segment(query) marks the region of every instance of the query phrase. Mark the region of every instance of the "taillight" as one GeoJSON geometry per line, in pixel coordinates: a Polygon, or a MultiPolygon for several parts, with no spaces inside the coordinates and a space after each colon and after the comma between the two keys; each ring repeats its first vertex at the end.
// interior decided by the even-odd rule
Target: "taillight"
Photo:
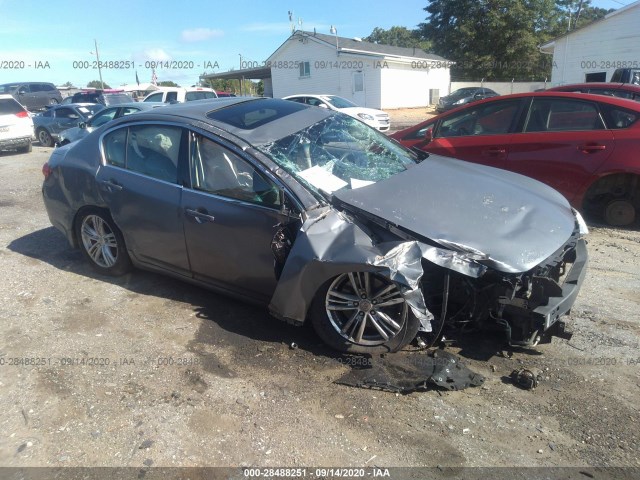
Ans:
{"type": "Polygon", "coordinates": [[[23,111],[16,113],[16,116],[20,118],[24,118],[28,117],[28,113],[26,111],[23,111]]]}
{"type": "Polygon", "coordinates": [[[43,167],[42,168],[42,172],[46,180],[53,172],[53,170],[48,163],[44,163],[43,167]]]}

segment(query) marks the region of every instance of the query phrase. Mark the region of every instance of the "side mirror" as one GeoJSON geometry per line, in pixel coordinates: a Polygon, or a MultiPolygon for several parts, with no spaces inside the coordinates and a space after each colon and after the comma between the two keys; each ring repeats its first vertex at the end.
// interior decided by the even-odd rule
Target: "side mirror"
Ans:
{"type": "Polygon", "coordinates": [[[424,136],[424,140],[426,143],[430,142],[433,138],[433,127],[431,127],[427,129],[424,136]]]}
{"type": "Polygon", "coordinates": [[[87,123],[83,121],[82,121],[78,123],[78,127],[81,129],[86,129],[87,127],[87,123]]]}

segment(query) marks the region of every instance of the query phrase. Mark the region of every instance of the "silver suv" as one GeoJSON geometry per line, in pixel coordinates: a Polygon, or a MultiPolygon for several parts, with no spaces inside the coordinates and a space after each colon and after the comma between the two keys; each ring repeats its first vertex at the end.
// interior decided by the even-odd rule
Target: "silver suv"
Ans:
{"type": "Polygon", "coordinates": [[[42,82],[15,82],[0,85],[0,94],[10,94],[21,104],[29,110],[41,110],[48,106],[59,104],[62,100],[62,96],[54,84],[42,82]]]}

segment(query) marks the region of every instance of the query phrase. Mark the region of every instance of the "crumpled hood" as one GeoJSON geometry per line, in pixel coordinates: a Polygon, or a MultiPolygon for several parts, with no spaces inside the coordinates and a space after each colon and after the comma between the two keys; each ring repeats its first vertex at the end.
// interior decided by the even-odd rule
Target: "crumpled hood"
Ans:
{"type": "Polygon", "coordinates": [[[575,217],[566,199],[560,194],[542,183],[511,172],[436,155],[432,155],[421,163],[387,179],[362,188],[335,192],[335,197],[341,201],[450,248],[480,252],[488,256],[488,262],[482,262],[498,270],[506,272],[523,272],[529,270],[559,249],[570,237],[575,227],[575,217]]]}

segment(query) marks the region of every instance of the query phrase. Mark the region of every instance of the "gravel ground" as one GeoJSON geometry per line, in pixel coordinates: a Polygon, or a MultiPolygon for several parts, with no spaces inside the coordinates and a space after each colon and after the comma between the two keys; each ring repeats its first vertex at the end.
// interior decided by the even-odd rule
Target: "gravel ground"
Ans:
{"type": "Polygon", "coordinates": [[[310,329],[288,326],[273,319],[264,311],[162,276],[138,271],[117,279],[97,276],[49,223],[41,198],[41,167],[52,150],[38,147],[30,154],[0,154],[0,259],[1,263],[0,306],[0,466],[420,466],[640,466],[639,402],[640,394],[640,232],[635,229],[614,229],[593,225],[589,245],[591,263],[586,281],[569,320],[576,334],[570,342],[559,339],[530,351],[515,351],[511,357],[498,355],[491,337],[464,338],[447,350],[461,355],[471,368],[486,377],[485,386],[457,392],[427,392],[404,395],[351,388],[333,383],[348,370],[345,359],[324,348],[310,329]],[[534,391],[519,390],[507,380],[511,371],[522,366],[542,371],[541,383],[534,391]]]}

